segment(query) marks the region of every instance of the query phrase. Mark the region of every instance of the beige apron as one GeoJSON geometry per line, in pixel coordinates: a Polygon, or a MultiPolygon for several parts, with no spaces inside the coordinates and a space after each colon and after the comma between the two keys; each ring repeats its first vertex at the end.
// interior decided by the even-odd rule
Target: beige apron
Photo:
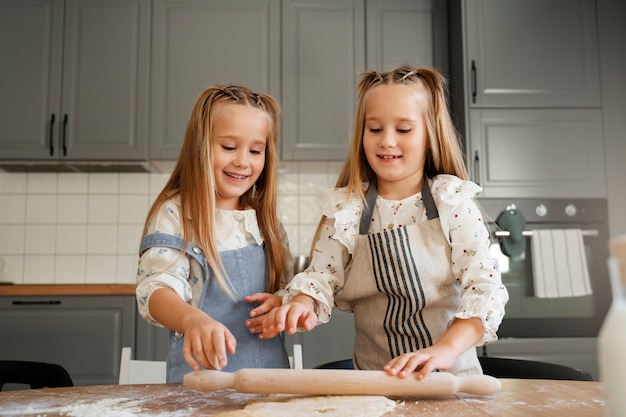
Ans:
{"type": "MultiPolygon", "coordinates": [[[[454,278],[451,267],[451,247],[442,230],[437,209],[428,184],[425,178],[422,194],[428,221],[415,225],[404,226],[373,234],[366,234],[377,195],[375,184],[369,188],[366,199],[367,204],[362,217],[360,233],[356,240],[351,265],[347,274],[344,289],[334,298],[339,309],[354,312],[355,326],[354,361],[355,369],[381,369],[389,360],[404,353],[418,350],[430,346],[442,336],[453,319],[460,303],[460,283],[454,278]]],[[[446,371],[458,374],[471,374],[482,373],[475,349],[471,348],[458,357],[453,367],[446,371]]]]}

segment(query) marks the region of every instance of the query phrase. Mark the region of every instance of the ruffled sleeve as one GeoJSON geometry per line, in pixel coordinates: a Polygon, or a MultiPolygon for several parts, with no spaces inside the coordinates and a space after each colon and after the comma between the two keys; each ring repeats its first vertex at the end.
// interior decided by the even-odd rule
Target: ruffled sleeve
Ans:
{"type": "MultiPolygon", "coordinates": [[[[202,284],[202,276],[192,269],[188,257],[180,255],[179,251],[164,247],[154,247],[149,249],[140,256],[137,272],[137,283],[136,294],[139,314],[147,321],[154,324],[161,325],[150,315],[149,306],[150,297],[158,288],[170,288],[182,299],[188,302],[194,297],[192,285],[202,284]]],[[[154,219],[148,226],[148,234],[157,232],[170,234],[178,237],[182,237],[182,229],[178,199],[165,202],[159,209],[154,219]]]]}
{"type": "Polygon", "coordinates": [[[349,197],[346,188],[335,188],[319,191],[320,201],[324,215],[329,218],[334,219],[334,227],[335,231],[332,238],[338,241],[345,246],[350,254],[353,254],[355,240],[359,233],[359,224],[363,207],[363,203],[354,196],[349,197]]]}
{"type": "Polygon", "coordinates": [[[502,282],[498,262],[491,254],[489,248],[489,232],[485,224],[482,213],[474,198],[481,188],[473,182],[465,181],[451,175],[439,175],[433,179],[431,187],[433,195],[436,201],[442,227],[451,245],[452,270],[455,278],[461,284],[461,301],[455,317],[461,318],[480,317],[486,330],[479,344],[491,343],[497,339],[496,332],[504,316],[504,307],[508,300],[508,293],[502,282]]]}

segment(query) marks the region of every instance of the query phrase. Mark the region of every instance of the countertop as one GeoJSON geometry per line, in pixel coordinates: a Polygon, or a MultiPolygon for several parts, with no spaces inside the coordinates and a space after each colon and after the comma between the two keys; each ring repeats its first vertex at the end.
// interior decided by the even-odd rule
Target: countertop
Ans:
{"type": "Polygon", "coordinates": [[[8,295],[9,296],[42,296],[55,295],[59,296],[68,295],[134,295],[135,291],[136,285],[132,284],[87,284],[67,285],[63,284],[41,285],[15,285],[10,284],[6,285],[0,285],[0,296],[8,295]]]}
{"type": "MultiPolygon", "coordinates": [[[[178,384],[153,384],[149,385],[109,385],[0,392],[0,416],[79,416],[83,417],[126,416],[166,416],[173,417],[210,416],[243,408],[252,401],[261,400],[283,401],[298,396],[278,395],[267,396],[254,394],[242,394],[230,389],[203,393],[178,384]]],[[[551,417],[556,416],[579,417],[602,417],[604,405],[602,382],[513,379],[502,379],[502,390],[495,394],[484,396],[465,394],[435,398],[389,397],[397,402],[395,409],[386,415],[400,416],[503,417],[551,417]]],[[[354,409],[333,415],[353,415],[346,412],[354,409]]],[[[298,415],[298,410],[292,410],[290,415],[298,415]]]]}

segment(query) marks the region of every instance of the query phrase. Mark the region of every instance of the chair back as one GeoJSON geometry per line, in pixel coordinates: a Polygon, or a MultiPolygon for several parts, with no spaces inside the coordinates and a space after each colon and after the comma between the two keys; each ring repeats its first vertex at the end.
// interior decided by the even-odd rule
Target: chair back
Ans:
{"type": "Polygon", "coordinates": [[[63,366],[57,364],[32,361],[10,360],[0,360],[0,392],[6,384],[13,384],[28,385],[32,389],[64,387],[69,387],[73,386],[73,382],[69,374],[63,366]]]}
{"type": "MultiPolygon", "coordinates": [[[[558,364],[545,362],[508,358],[479,356],[479,360],[484,374],[499,378],[539,379],[593,381],[593,378],[590,373],[582,369],[570,367],[558,364]]],[[[344,359],[323,364],[316,366],[315,369],[354,369],[352,359],[344,359]]]]}
{"type": "Polygon", "coordinates": [[[557,380],[569,380],[590,381],[594,380],[590,373],[582,369],[558,364],[531,360],[497,357],[479,356],[479,360],[483,369],[483,373],[498,378],[542,379],[557,380]]]}
{"type": "Polygon", "coordinates": [[[166,361],[157,361],[137,360],[131,359],[132,351],[131,347],[124,347],[122,350],[119,377],[119,385],[130,384],[149,384],[166,383],[166,361]]]}

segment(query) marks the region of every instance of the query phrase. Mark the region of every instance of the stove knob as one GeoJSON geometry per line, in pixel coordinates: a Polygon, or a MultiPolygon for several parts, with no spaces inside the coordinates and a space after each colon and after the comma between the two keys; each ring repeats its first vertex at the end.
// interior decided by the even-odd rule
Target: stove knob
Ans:
{"type": "Polygon", "coordinates": [[[577,209],[575,205],[573,204],[568,204],[565,208],[565,214],[570,217],[572,217],[576,215],[577,211],[577,209]]]}
{"type": "Polygon", "coordinates": [[[535,211],[536,215],[540,217],[543,217],[547,215],[548,211],[547,207],[543,204],[538,204],[540,205],[536,206],[535,211]]]}

